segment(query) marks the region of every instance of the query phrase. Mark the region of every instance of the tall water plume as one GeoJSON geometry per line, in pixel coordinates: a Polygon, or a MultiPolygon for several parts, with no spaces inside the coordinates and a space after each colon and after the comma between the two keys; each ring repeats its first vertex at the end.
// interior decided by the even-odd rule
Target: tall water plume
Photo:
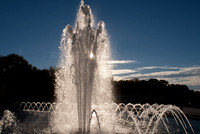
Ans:
{"type": "Polygon", "coordinates": [[[94,20],[89,5],[84,5],[84,1],[81,1],[81,4],[77,14],[76,24],[74,29],[69,25],[66,26],[63,31],[60,48],[61,51],[59,67],[56,73],[56,99],[57,97],[55,113],[53,111],[52,122],[52,131],[63,133],[73,131],[71,132],[78,131],[84,133],[88,132],[90,128],[90,123],[91,111],[95,109],[100,116],[99,120],[104,128],[108,127],[108,123],[112,123],[108,115],[110,112],[107,104],[112,104],[111,86],[110,81],[111,77],[110,66],[108,65],[110,58],[110,48],[108,37],[106,31],[104,22],[99,22],[97,27],[95,31],[94,24],[94,20]]]}

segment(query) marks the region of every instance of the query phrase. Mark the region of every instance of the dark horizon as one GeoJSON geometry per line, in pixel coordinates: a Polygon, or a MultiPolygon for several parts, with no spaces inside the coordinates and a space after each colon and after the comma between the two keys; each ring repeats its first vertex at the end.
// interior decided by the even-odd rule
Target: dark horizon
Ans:
{"type": "MultiPolygon", "coordinates": [[[[56,98],[55,97],[55,74],[56,68],[50,67],[52,68],[40,70],[36,67],[31,65],[28,61],[21,56],[14,54],[10,54],[12,55],[4,56],[0,57],[0,104],[1,110],[9,109],[16,110],[16,103],[23,102],[54,102],[56,98]]],[[[169,104],[176,105],[182,107],[193,107],[200,108],[199,100],[200,96],[200,92],[198,92],[191,90],[185,85],[176,84],[172,84],[165,80],[150,79],[148,80],[140,80],[136,78],[129,80],[112,81],[113,89],[113,94],[115,99],[115,103],[142,103],[140,104],[148,103],[152,104],[156,103],[161,104],[169,104]]]]}

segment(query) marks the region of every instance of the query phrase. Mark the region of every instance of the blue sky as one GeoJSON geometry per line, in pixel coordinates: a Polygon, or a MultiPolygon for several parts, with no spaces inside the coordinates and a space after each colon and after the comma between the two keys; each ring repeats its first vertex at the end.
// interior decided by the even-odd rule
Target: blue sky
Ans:
{"type": "MultiPolygon", "coordinates": [[[[85,0],[85,3],[90,5],[91,7],[97,23],[103,20],[106,24],[106,28],[110,38],[112,54],[112,58],[115,62],[113,64],[113,75],[115,79],[124,79],[137,78],[144,79],[155,78],[168,80],[171,83],[188,85],[191,89],[200,90],[200,24],[200,1],[194,0],[122,0],[85,0]]],[[[73,25],[75,22],[76,15],[80,2],[79,0],[0,0],[0,55],[4,56],[12,53],[16,53],[22,56],[29,61],[29,63],[41,69],[58,65],[59,55],[59,45],[63,28],[68,24],[73,25]]]]}

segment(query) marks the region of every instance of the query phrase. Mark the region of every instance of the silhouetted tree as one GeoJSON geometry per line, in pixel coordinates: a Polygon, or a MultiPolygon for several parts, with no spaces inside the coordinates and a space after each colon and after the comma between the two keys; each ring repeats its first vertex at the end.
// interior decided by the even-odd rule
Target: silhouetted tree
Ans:
{"type": "Polygon", "coordinates": [[[189,90],[189,89],[186,85],[170,84],[165,80],[149,79],[148,81],[136,79],[131,79],[133,80],[128,80],[112,81],[113,85],[114,94],[116,103],[147,103],[154,104],[152,103],[165,104],[170,104],[177,105],[181,107],[186,106],[195,107],[199,107],[200,109],[200,104],[198,103],[200,100],[200,92],[194,92],[193,90],[189,90]]]}
{"type": "Polygon", "coordinates": [[[27,62],[23,57],[15,54],[11,54],[11,55],[0,57],[0,107],[9,108],[13,108],[16,102],[29,101],[45,101],[43,102],[51,101],[51,103],[54,99],[53,95],[54,93],[54,88],[55,78],[54,74],[55,70],[56,69],[52,68],[50,70],[46,69],[40,70],[35,67],[34,67],[27,62]]]}

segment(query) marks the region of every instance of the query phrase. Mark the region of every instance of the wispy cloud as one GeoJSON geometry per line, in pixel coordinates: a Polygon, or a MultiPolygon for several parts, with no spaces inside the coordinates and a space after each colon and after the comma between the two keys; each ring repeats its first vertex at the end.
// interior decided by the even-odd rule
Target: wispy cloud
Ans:
{"type": "MultiPolygon", "coordinates": [[[[200,76],[191,76],[189,77],[179,77],[169,78],[165,78],[165,80],[169,81],[170,83],[177,84],[181,84],[191,86],[197,86],[198,87],[199,86],[200,88],[200,76]]],[[[157,78],[159,79],[163,79],[164,78],[157,78]]]]}
{"type": "Polygon", "coordinates": [[[121,69],[119,70],[112,70],[112,75],[118,75],[122,74],[135,73],[137,71],[135,70],[125,69],[121,69]]]}
{"type": "Polygon", "coordinates": [[[178,67],[174,67],[164,66],[151,66],[147,67],[141,67],[137,68],[138,71],[145,70],[158,69],[180,69],[178,67]]]}
{"type": "Polygon", "coordinates": [[[111,64],[124,64],[135,63],[139,63],[137,61],[131,60],[112,60],[108,63],[111,64]]]}
{"type": "Polygon", "coordinates": [[[185,77],[196,76],[200,76],[200,67],[197,66],[184,68],[174,67],[165,67],[167,66],[161,67],[163,66],[159,67],[155,67],[154,66],[150,67],[144,67],[138,68],[134,71],[138,72],[130,75],[127,75],[126,78],[139,77],[167,77],[185,77]],[[143,69],[144,70],[146,69],[166,69],[166,71],[160,71],[148,73],[142,73],[143,69]],[[171,71],[172,70],[174,71],[171,71]]]}
{"type": "MultiPolygon", "coordinates": [[[[122,72],[119,74],[124,74],[123,76],[114,76],[115,81],[116,80],[125,79],[139,78],[140,79],[148,79],[153,78],[160,79],[164,79],[174,84],[182,84],[190,86],[195,86],[200,87],[200,66],[184,67],[179,67],[161,66],[151,66],[147,67],[141,67],[137,68],[134,70],[127,70],[127,74],[126,71],[120,71],[122,72]],[[145,73],[144,70],[149,70],[148,73],[145,73]],[[154,69],[158,69],[157,71],[153,70],[154,69]],[[158,71],[161,70],[163,71],[158,71]],[[152,70],[152,73],[151,71],[152,70]],[[129,72],[131,73],[128,73],[129,72]]],[[[116,75],[117,75],[117,70],[115,74],[116,75]]],[[[124,70],[126,70],[125,68],[124,70]]]]}

